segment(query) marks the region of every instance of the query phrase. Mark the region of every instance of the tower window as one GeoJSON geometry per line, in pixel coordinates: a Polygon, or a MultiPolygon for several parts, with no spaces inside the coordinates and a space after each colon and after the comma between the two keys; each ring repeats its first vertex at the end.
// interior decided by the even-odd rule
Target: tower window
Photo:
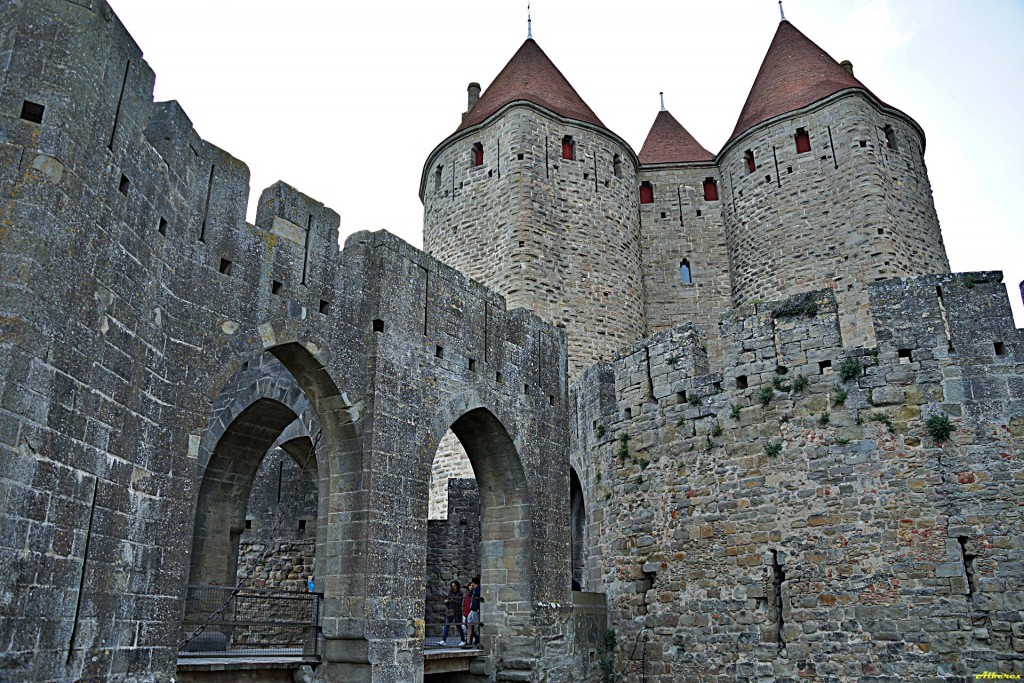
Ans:
{"type": "Polygon", "coordinates": [[[562,141],[562,158],[566,160],[575,160],[575,144],[572,136],[566,135],[562,141]]]}
{"type": "Polygon", "coordinates": [[[484,153],[482,143],[476,141],[471,148],[471,163],[472,167],[478,167],[484,164],[484,153]]]}
{"type": "Polygon", "coordinates": [[[756,169],[756,165],[754,157],[752,150],[747,150],[744,154],[744,159],[746,166],[748,174],[753,173],[756,169]]]}
{"type": "Polygon", "coordinates": [[[443,165],[438,165],[435,170],[434,177],[434,189],[439,190],[441,186],[443,165]]]}
{"type": "Polygon", "coordinates": [[[642,181],[640,188],[640,204],[649,204],[654,202],[653,188],[649,181],[642,181]]]}
{"type": "Polygon", "coordinates": [[[35,123],[42,123],[43,114],[46,106],[40,104],[25,100],[22,107],[21,116],[22,119],[35,123]]]}
{"type": "Polygon", "coordinates": [[[703,182],[704,201],[717,201],[719,198],[717,186],[714,178],[708,177],[703,182]]]}
{"type": "Polygon", "coordinates": [[[891,125],[887,125],[882,129],[886,139],[886,146],[890,149],[897,150],[897,143],[894,129],[891,125]]]}
{"type": "Polygon", "coordinates": [[[621,159],[620,155],[616,154],[613,157],[613,172],[615,177],[622,178],[621,159]]]}
{"type": "Polygon", "coordinates": [[[795,135],[796,149],[797,153],[803,153],[811,151],[811,146],[808,134],[804,128],[798,128],[795,135]]]}
{"type": "Polygon", "coordinates": [[[687,259],[683,259],[680,264],[679,272],[682,284],[687,285],[692,285],[692,274],[690,265],[687,259]]]}

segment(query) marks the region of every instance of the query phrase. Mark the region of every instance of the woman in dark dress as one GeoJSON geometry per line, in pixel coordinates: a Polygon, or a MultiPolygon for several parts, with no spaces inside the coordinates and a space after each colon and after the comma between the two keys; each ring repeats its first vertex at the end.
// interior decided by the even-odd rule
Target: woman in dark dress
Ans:
{"type": "Polygon", "coordinates": [[[465,633],[462,623],[462,609],[463,597],[460,583],[453,580],[450,585],[450,591],[445,598],[445,621],[441,639],[437,644],[443,647],[447,646],[447,637],[450,625],[455,624],[459,630],[460,636],[460,640],[459,647],[465,644],[465,633]]]}

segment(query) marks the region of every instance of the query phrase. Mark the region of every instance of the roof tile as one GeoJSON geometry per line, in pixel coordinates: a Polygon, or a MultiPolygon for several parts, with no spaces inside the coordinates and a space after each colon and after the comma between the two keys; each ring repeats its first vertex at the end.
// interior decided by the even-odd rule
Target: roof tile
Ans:
{"type": "Polygon", "coordinates": [[[663,110],[658,113],[639,154],[640,164],[672,163],[698,161],[710,161],[714,159],[714,155],[703,147],[668,111],[663,110]]]}
{"type": "Polygon", "coordinates": [[[843,89],[858,88],[871,92],[864,85],[823,50],[785,19],[779,25],[742,110],[730,140],[734,139],[757,124],[781,114],[800,109],[843,89]]]}
{"type": "Polygon", "coordinates": [[[606,128],[600,120],[533,39],[527,39],[490,85],[466,116],[456,130],[461,130],[481,122],[509,103],[516,101],[529,101],[566,118],[582,121],[606,128]]]}

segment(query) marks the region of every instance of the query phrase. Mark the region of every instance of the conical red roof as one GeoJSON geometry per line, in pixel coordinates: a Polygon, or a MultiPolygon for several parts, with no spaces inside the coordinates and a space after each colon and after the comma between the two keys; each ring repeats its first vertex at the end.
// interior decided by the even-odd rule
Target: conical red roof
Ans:
{"type": "Polygon", "coordinates": [[[457,131],[479,123],[509,103],[516,101],[529,101],[564,117],[605,127],[598,117],[582,99],[544,52],[533,39],[527,39],[486,90],[461,123],[457,131]]]}
{"type": "Polygon", "coordinates": [[[714,159],[714,155],[700,145],[694,137],[666,110],[662,110],[658,114],[640,151],[639,158],[641,164],[672,163],[698,161],[710,161],[714,159]]]}
{"type": "Polygon", "coordinates": [[[868,89],[822,49],[787,21],[783,20],[779,25],[742,110],[730,140],[760,123],[781,114],[802,108],[846,88],[868,89]]]}

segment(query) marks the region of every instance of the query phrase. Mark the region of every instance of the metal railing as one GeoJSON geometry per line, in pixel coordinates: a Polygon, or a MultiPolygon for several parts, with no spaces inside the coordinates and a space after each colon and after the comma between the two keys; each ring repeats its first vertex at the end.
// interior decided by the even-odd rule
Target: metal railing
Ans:
{"type": "Polygon", "coordinates": [[[319,636],[323,594],[319,593],[211,586],[191,585],[187,587],[179,657],[231,657],[288,656],[319,657],[319,636]]]}

